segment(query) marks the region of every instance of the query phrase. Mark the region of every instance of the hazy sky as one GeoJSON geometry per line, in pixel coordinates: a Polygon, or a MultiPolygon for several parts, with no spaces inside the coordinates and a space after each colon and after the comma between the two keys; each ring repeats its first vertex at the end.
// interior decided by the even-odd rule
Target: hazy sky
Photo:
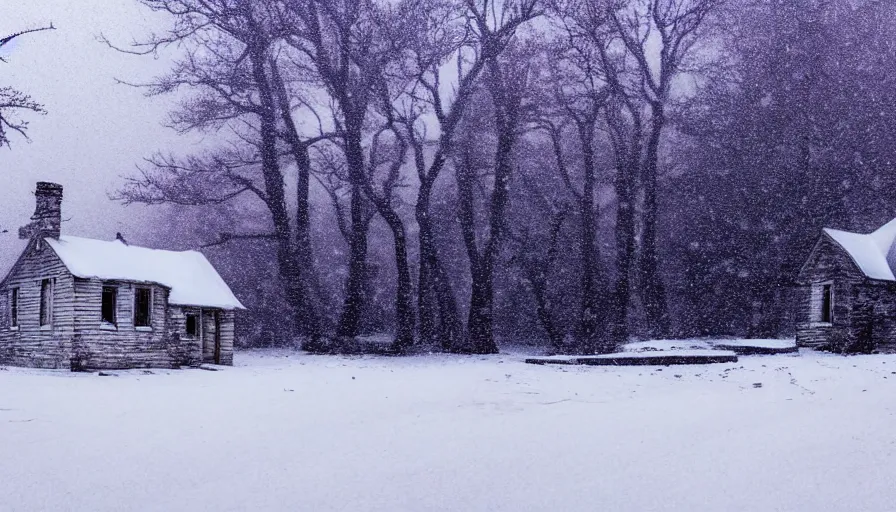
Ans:
{"type": "MultiPolygon", "coordinates": [[[[10,85],[30,94],[47,107],[48,116],[28,116],[30,143],[14,135],[12,150],[0,149],[0,229],[17,229],[33,211],[33,191],[36,180],[60,182],[65,187],[64,218],[71,219],[62,226],[67,234],[113,238],[116,231],[137,235],[148,220],[142,207],[124,207],[109,200],[107,195],[123,183],[121,176],[133,173],[137,162],[157,149],[174,150],[186,143],[162,125],[170,100],[146,99],[139,90],[115,83],[115,78],[135,80],[148,78],[164,70],[166,63],[151,58],[119,54],[96,40],[101,32],[116,42],[126,43],[149,32],[153,24],[160,25],[160,19],[132,0],[0,0],[0,35],[53,22],[58,30],[34,34],[17,39],[13,47],[0,51],[8,63],[0,63],[0,85],[10,85]]],[[[0,236],[1,243],[9,234],[0,236]]]]}

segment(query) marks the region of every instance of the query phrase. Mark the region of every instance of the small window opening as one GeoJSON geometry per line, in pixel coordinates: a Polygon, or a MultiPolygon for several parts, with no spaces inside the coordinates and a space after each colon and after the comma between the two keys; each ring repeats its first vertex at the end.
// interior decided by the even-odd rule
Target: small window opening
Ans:
{"type": "Polygon", "coordinates": [[[101,307],[102,321],[104,324],[117,325],[117,288],[113,286],[103,286],[102,293],[102,309],[101,307]]]}
{"type": "Polygon", "coordinates": [[[134,312],[135,313],[134,322],[135,327],[151,327],[151,290],[148,288],[135,288],[134,312]]]}
{"type": "Polygon", "coordinates": [[[197,315],[193,314],[187,314],[186,317],[186,334],[191,337],[196,337],[198,334],[198,330],[197,328],[198,324],[197,319],[197,315]]]}
{"type": "Polygon", "coordinates": [[[832,289],[832,285],[828,284],[823,285],[821,307],[821,321],[825,323],[832,323],[833,315],[832,289]]]}
{"type": "Polygon", "coordinates": [[[11,328],[18,328],[19,324],[18,320],[19,302],[19,288],[13,288],[11,291],[10,302],[11,328]]]}
{"type": "Polygon", "coordinates": [[[51,279],[43,279],[41,283],[40,317],[40,326],[51,326],[53,313],[52,310],[52,294],[53,288],[51,279]]]}

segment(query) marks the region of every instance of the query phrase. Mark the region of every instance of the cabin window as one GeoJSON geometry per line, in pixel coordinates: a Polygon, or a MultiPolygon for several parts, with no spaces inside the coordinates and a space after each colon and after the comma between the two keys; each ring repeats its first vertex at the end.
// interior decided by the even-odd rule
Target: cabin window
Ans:
{"type": "Polygon", "coordinates": [[[186,332],[187,336],[194,337],[198,336],[198,320],[197,315],[193,314],[187,314],[186,317],[186,332]]]}
{"type": "Polygon", "coordinates": [[[103,286],[102,291],[102,304],[101,308],[102,322],[109,325],[117,325],[117,287],[113,286],[103,286]]]}
{"type": "Polygon", "coordinates": [[[17,329],[19,325],[18,321],[19,303],[19,288],[12,288],[10,294],[10,325],[12,329],[17,329]]]}
{"type": "Polygon", "coordinates": [[[832,284],[826,284],[822,286],[821,303],[821,322],[826,323],[832,323],[833,317],[833,307],[832,284]]]}
{"type": "Polygon", "coordinates": [[[151,288],[139,287],[135,289],[134,304],[134,323],[135,327],[151,327],[151,288]]]}
{"type": "Polygon", "coordinates": [[[53,307],[53,280],[49,279],[43,279],[41,283],[40,310],[39,316],[41,328],[52,325],[53,307]]]}

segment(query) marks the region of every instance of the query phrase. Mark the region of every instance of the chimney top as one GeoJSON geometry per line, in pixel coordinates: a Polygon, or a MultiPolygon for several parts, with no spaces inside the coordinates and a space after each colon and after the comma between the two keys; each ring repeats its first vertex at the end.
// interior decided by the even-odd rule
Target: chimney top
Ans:
{"type": "Polygon", "coordinates": [[[35,191],[36,204],[35,211],[31,218],[32,222],[19,229],[19,237],[25,239],[37,237],[42,238],[59,238],[61,229],[61,205],[63,198],[63,187],[59,184],[47,182],[38,182],[35,191]]]}
{"type": "Polygon", "coordinates": [[[63,186],[59,184],[55,183],[47,182],[37,182],[36,190],[35,195],[44,195],[61,196],[63,192],[63,186]]]}

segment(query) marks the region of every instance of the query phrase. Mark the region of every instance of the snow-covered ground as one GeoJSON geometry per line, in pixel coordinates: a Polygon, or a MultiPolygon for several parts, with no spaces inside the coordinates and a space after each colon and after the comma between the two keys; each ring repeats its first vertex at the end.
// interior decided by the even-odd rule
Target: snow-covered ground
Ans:
{"type": "Polygon", "coordinates": [[[795,340],[791,339],[687,339],[685,340],[655,340],[629,343],[624,346],[624,351],[629,352],[674,351],[703,350],[712,350],[718,347],[745,347],[775,349],[795,349],[795,340]]]}
{"type": "Polygon", "coordinates": [[[115,372],[117,376],[17,369],[0,370],[0,511],[99,510],[493,511],[888,511],[896,509],[896,356],[844,357],[818,354],[741,357],[739,363],[672,367],[583,367],[525,365],[520,354],[483,357],[427,356],[404,358],[349,358],[258,352],[236,354],[236,367],[214,372],[200,370],[115,372]]]}

